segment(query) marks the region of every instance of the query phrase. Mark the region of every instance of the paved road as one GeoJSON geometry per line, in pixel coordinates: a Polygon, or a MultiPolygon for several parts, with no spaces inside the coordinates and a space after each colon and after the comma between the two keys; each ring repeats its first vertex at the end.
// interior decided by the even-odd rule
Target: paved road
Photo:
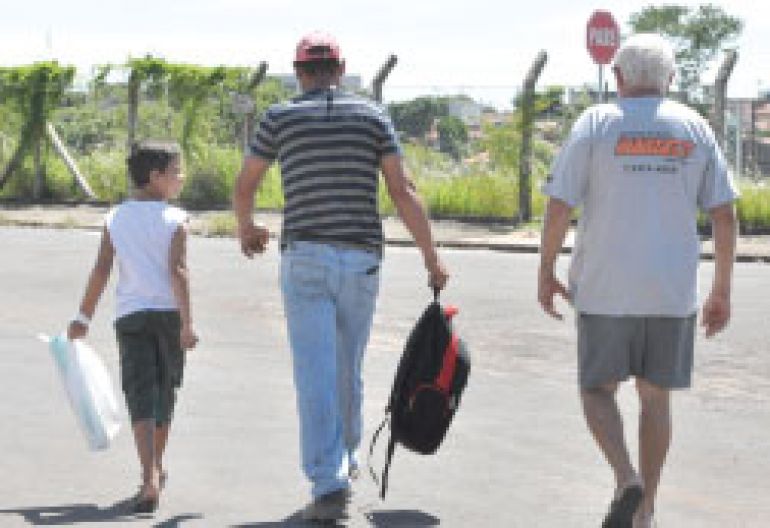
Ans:
{"type": "MultiPolygon", "coordinates": [[[[159,512],[152,521],[125,518],[113,503],[133,493],[139,478],[131,438],[124,428],[109,452],[88,453],[65,400],[50,357],[34,337],[38,332],[57,332],[75,310],[96,249],[97,237],[86,231],[0,228],[0,300],[4,309],[0,322],[0,525],[159,526],[274,527],[295,525],[289,519],[303,504],[307,492],[298,468],[297,427],[281,304],[277,287],[278,257],[274,250],[254,262],[241,259],[232,240],[194,239],[190,248],[196,320],[202,343],[190,356],[168,457],[169,483],[159,512]]],[[[461,307],[457,323],[475,353],[470,384],[452,430],[438,455],[424,458],[398,450],[393,464],[388,500],[380,503],[368,478],[358,483],[353,526],[546,527],[597,527],[611,489],[611,477],[585,429],[576,397],[573,322],[554,323],[536,310],[534,287],[536,256],[482,251],[445,251],[454,278],[445,298],[461,307]]],[[[694,389],[676,396],[674,443],[661,487],[660,520],[663,528],[762,527],[770,523],[770,440],[770,327],[767,323],[770,266],[743,263],[737,267],[735,320],[728,332],[711,341],[699,340],[694,389]]],[[[388,248],[382,275],[382,292],[366,365],[366,436],[370,435],[380,417],[403,339],[429,297],[417,252],[410,248],[388,248]]],[[[113,297],[107,294],[94,321],[91,341],[116,375],[116,352],[110,326],[113,297]]],[[[621,390],[629,437],[634,438],[637,407],[630,385],[621,390]]],[[[714,269],[707,262],[701,267],[705,283],[714,269]]]]}

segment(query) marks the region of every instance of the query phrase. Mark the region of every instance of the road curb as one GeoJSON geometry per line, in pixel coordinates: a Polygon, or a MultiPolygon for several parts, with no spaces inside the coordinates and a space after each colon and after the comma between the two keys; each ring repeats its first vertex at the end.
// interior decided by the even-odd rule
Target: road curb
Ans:
{"type": "MultiPolygon", "coordinates": [[[[539,244],[529,242],[515,243],[508,242],[470,241],[457,240],[455,241],[438,239],[435,243],[439,248],[469,250],[484,250],[509,253],[536,254],[541,250],[539,244]]],[[[0,226],[31,228],[74,229],[96,231],[100,230],[100,225],[80,224],[70,219],[57,222],[34,220],[5,219],[0,226]]],[[[746,263],[761,263],[766,264],[770,263],[770,254],[736,253],[735,262],[746,263]]],[[[385,237],[384,242],[386,246],[401,247],[416,247],[412,239],[385,237]]],[[[209,233],[204,230],[193,230],[193,235],[209,238],[233,238],[233,235],[226,235],[209,233]]],[[[699,260],[708,261],[714,261],[714,254],[710,251],[701,251],[699,260]]],[[[571,254],[573,248],[566,246],[561,249],[561,254],[571,254]]],[[[276,235],[272,234],[270,238],[277,239],[276,235]]]]}

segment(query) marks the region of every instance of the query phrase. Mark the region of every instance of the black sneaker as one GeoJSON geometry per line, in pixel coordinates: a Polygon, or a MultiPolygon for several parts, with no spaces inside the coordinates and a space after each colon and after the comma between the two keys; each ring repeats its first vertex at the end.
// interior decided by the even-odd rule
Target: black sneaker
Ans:
{"type": "Polygon", "coordinates": [[[348,519],[348,506],[350,502],[352,494],[350,488],[343,488],[321,496],[315,499],[304,508],[301,513],[301,519],[308,521],[334,521],[348,519]]]}
{"type": "Polygon", "coordinates": [[[623,489],[619,496],[611,502],[610,509],[602,524],[602,528],[633,528],[633,517],[642,499],[643,493],[643,487],[639,484],[632,484],[623,489]]]}

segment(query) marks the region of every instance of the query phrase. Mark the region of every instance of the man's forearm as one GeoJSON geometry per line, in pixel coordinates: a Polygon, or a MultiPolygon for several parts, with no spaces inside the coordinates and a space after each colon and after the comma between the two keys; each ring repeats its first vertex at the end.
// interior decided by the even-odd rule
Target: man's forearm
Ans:
{"type": "Polygon", "coordinates": [[[427,215],[423,206],[413,187],[409,186],[392,197],[400,217],[412,236],[417,246],[421,251],[424,259],[427,263],[434,263],[438,258],[435,248],[430,225],[427,215]]]}
{"type": "Polygon", "coordinates": [[[390,196],[404,224],[412,236],[417,246],[421,251],[425,262],[429,269],[438,262],[438,256],[435,248],[428,216],[412,182],[407,175],[400,155],[394,154],[383,157],[381,164],[382,173],[390,196]]]}
{"type": "Polygon", "coordinates": [[[712,222],[715,268],[713,286],[712,290],[716,293],[723,295],[729,295],[731,290],[731,284],[737,237],[737,224],[734,205],[730,203],[716,208],[710,212],[712,222]]]}
{"type": "Polygon", "coordinates": [[[572,208],[566,203],[558,199],[550,198],[547,205],[540,250],[541,258],[540,264],[541,270],[552,271],[554,267],[557,257],[561,250],[564,242],[569,225],[572,208]]]}
{"type": "Polygon", "coordinates": [[[245,177],[243,171],[236,180],[233,198],[233,206],[235,215],[239,226],[246,224],[252,221],[254,198],[256,191],[256,185],[252,185],[245,177]]]}

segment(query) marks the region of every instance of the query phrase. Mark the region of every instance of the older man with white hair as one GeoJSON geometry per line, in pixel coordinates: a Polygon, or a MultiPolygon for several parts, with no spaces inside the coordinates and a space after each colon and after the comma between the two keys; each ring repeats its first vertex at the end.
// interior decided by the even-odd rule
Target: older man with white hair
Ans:
{"type": "Polygon", "coordinates": [[[585,418],[591,433],[613,471],[617,488],[602,527],[641,528],[652,527],[655,498],[661,471],[671,440],[670,390],[690,387],[697,306],[697,268],[699,256],[698,209],[708,212],[712,223],[716,266],[711,290],[703,305],[701,322],[709,338],[728,324],[736,229],[734,205],[737,193],[722,154],[706,121],[690,108],[664,97],[673,77],[674,56],[669,44],[657,34],[638,34],[628,38],[616,55],[613,69],[620,99],[591,107],[580,116],[555,162],[544,190],[549,197],[544,226],[537,298],[545,312],[560,320],[562,316],[554,307],[555,294],[570,300],[576,312],[578,339],[578,375],[585,418]],[[640,402],[638,471],[633,465],[625,442],[622,419],[614,396],[619,384],[633,375],[640,402]],[[573,208],[581,210],[567,287],[556,278],[554,265],[570,222],[573,208]]]}

